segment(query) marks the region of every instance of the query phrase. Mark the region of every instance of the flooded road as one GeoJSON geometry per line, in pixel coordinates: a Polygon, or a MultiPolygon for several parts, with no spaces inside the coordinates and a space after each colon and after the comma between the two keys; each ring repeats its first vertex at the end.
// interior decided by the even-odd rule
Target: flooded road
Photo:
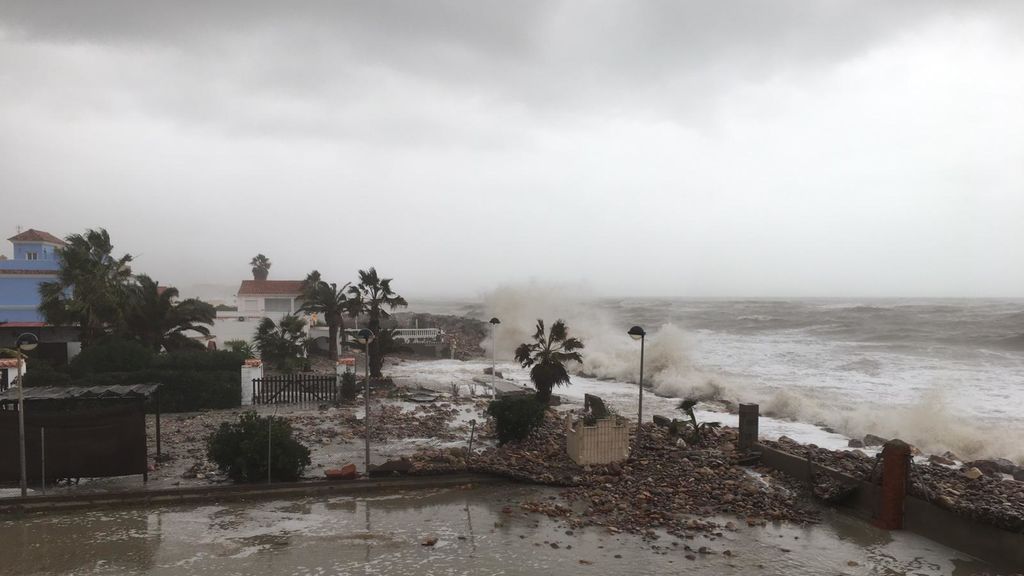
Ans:
{"type": "Polygon", "coordinates": [[[780,575],[855,574],[915,575],[1001,573],[996,569],[912,534],[883,532],[846,516],[829,514],[821,525],[806,527],[780,525],[726,532],[720,537],[698,535],[691,541],[665,535],[652,542],[598,528],[571,530],[555,520],[522,513],[517,503],[555,498],[556,490],[511,485],[416,491],[381,497],[315,497],[293,500],[36,515],[0,520],[0,573],[16,575],[78,574],[83,575],[143,574],[275,575],[392,574],[440,575],[529,574],[561,575],[610,574],[776,574],[780,575]],[[433,547],[422,543],[436,538],[433,547]]]}

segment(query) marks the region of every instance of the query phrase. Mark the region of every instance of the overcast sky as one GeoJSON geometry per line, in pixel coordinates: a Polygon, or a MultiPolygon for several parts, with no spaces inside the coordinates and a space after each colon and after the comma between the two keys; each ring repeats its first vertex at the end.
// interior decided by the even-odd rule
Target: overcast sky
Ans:
{"type": "Polygon", "coordinates": [[[409,296],[474,295],[501,283],[535,280],[583,284],[599,295],[725,296],[1024,296],[1024,2],[805,0],[731,2],[553,1],[259,2],[3,1],[0,10],[0,232],[10,237],[19,225],[63,235],[95,226],[109,229],[119,250],[139,255],[135,268],[171,285],[232,284],[249,275],[247,260],[262,251],[274,262],[270,278],[292,279],[318,267],[328,280],[348,281],[358,268],[374,265],[409,296]]]}

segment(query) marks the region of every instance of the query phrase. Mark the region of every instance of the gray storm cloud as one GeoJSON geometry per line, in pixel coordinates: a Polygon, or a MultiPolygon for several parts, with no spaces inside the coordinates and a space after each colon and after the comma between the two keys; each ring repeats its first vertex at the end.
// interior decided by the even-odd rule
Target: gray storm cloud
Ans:
{"type": "Polygon", "coordinates": [[[536,278],[585,283],[599,294],[682,295],[1019,295],[1024,293],[1024,270],[1017,266],[1024,243],[1024,130],[1021,27],[1024,8],[1017,2],[310,2],[178,3],[13,1],[0,8],[0,228],[12,233],[18,224],[64,234],[103,225],[124,250],[139,254],[138,266],[167,282],[229,284],[247,274],[246,261],[259,250],[272,256],[274,278],[300,277],[313,267],[344,281],[358,268],[375,265],[413,293],[467,295],[501,282],[536,278]]]}

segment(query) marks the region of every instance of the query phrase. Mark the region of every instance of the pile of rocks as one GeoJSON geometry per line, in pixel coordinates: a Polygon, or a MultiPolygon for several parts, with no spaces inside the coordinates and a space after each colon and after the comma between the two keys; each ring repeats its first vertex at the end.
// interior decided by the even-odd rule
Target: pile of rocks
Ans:
{"type": "Polygon", "coordinates": [[[657,528],[681,537],[694,532],[721,528],[706,517],[725,514],[734,516],[751,525],[762,525],[769,520],[808,522],[817,520],[800,489],[787,479],[771,474],[759,474],[739,465],[731,443],[735,438],[736,430],[724,429],[712,435],[706,443],[712,446],[694,450],[681,445],[663,430],[645,426],[643,447],[627,461],[601,466],[579,466],[569,459],[564,448],[564,429],[557,418],[549,414],[544,424],[524,442],[491,449],[467,457],[442,450],[422,451],[412,458],[414,473],[466,470],[500,475],[517,480],[566,487],[562,496],[574,506],[551,503],[526,503],[524,509],[566,519],[571,526],[600,525],[610,529],[653,537],[657,528]]]}
{"type": "MultiPolygon", "coordinates": [[[[419,404],[412,410],[404,410],[400,404],[381,404],[371,408],[371,440],[378,442],[410,438],[429,438],[437,440],[453,440],[465,437],[468,433],[464,426],[451,426],[460,411],[459,407],[449,403],[419,404]]],[[[361,439],[365,438],[365,426],[362,418],[358,417],[354,411],[342,415],[342,422],[345,427],[353,432],[355,438],[361,439]]]]}

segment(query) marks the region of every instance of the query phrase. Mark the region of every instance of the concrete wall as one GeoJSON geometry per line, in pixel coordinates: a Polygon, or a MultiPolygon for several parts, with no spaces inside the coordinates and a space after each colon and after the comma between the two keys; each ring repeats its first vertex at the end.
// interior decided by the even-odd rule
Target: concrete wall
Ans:
{"type": "MultiPolygon", "coordinates": [[[[941,508],[929,502],[908,495],[905,502],[904,529],[921,535],[942,544],[1002,566],[1015,567],[1024,566],[1024,534],[1011,532],[986,524],[981,523],[941,508]]],[[[757,448],[762,451],[761,463],[804,482],[811,482],[814,473],[824,473],[842,482],[859,487],[850,498],[842,503],[843,509],[867,521],[872,521],[880,508],[881,488],[873,484],[832,469],[815,464],[804,458],[762,445],[757,448]]]]}
{"type": "Polygon", "coordinates": [[[575,427],[571,417],[567,415],[565,420],[567,452],[572,460],[580,465],[606,464],[621,461],[627,458],[629,454],[629,431],[628,422],[614,417],[596,421],[595,426],[585,426],[582,421],[576,422],[575,427]]]}

